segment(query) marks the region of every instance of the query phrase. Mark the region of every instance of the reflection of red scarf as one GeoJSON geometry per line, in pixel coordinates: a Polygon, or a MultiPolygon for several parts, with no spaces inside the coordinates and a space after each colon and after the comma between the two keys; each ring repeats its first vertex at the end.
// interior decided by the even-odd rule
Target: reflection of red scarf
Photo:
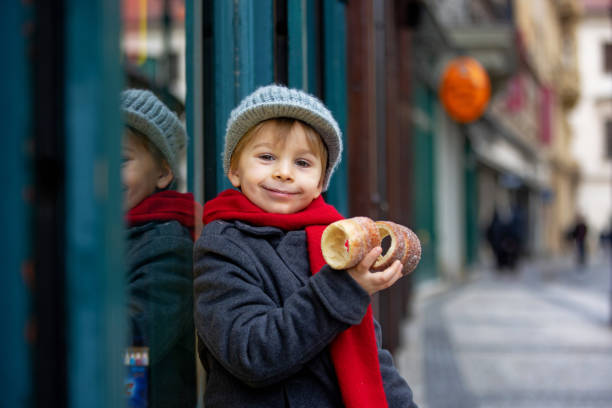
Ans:
{"type": "Polygon", "coordinates": [[[200,204],[195,202],[191,193],[182,193],[170,190],[164,190],[147,197],[137,205],[128,211],[126,215],[126,219],[128,226],[141,225],[153,221],[162,221],[175,220],[184,226],[188,228],[194,240],[198,237],[201,230],[201,216],[202,208],[200,204]]]}
{"type": "MultiPolygon", "coordinates": [[[[352,326],[338,335],[331,345],[331,354],[344,402],[347,407],[386,407],[387,403],[381,376],[371,307],[369,305],[365,317],[359,325],[352,326]]],[[[305,228],[307,236],[307,242],[311,271],[314,275],[325,265],[320,246],[322,232],[328,224],[343,218],[334,207],[325,203],[322,197],[317,198],[306,208],[298,213],[288,214],[277,214],[265,212],[248,200],[241,192],[234,190],[226,190],[217,197],[205,204],[203,218],[205,224],[217,219],[230,220],[241,220],[257,226],[271,226],[287,230],[295,230],[305,228]]]]}

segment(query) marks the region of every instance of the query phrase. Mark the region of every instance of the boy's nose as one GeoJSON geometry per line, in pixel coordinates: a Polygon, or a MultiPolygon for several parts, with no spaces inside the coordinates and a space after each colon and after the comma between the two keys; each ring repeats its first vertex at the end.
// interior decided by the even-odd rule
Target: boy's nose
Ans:
{"type": "Polygon", "coordinates": [[[293,179],[292,178],[291,165],[292,164],[285,161],[279,161],[278,164],[275,169],[274,176],[277,180],[285,181],[293,179]]]}

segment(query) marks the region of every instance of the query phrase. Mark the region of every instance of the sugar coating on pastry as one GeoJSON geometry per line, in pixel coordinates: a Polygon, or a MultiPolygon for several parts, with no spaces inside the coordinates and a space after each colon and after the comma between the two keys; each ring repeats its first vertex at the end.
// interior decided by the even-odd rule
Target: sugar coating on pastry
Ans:
{"type": "Polygon", "coordinates": [[[388,221],[378,221],[376,224],[381,240],[388,236],[390,237],[390,246],[386,252],[380,255],[372,267],[372,271],[382,271],[392,265],[395,260],[401,260],[405,257],[407,246],[406,238],[404,237],[405,233],[399,224],[388,221]]]}
{"type": "Polygon", "coordinates": [[[405,275],[409,274],[415,270],[417,266],[420,261],[422,251],[419,238],[412,230],[407,227],[400,225],[400,227],[404,233],[404,237],[406,244],[406,250],[405,255],[401,261],[403,265],[402,274],[405,275]]]}

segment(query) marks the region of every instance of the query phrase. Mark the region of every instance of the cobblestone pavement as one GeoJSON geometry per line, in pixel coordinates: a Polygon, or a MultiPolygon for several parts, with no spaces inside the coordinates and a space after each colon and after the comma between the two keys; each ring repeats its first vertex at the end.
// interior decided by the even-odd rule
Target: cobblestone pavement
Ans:
{"type": "Polygon", "coordinates": [[[610,323],[610,261],[600,258],[581,270],[577,270],[569,259],[533,262],[523,265],[516,274],[500,274],[485,270],[475,272],[470,282],[445,290],[438,290],[440,285],[421,286],[417,292],[414,317],[402,327],[402,345],[395,354],[397,367],[412,387],[419,408],[493,408],[502,407],[525,408],[612,408],[612,327],[610,323]]]}

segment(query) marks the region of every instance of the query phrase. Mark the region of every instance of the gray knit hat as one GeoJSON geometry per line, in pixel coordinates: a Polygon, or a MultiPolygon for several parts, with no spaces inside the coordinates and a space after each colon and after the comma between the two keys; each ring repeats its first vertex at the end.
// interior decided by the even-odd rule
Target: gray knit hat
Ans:
{"type": "Polygon", "coordinates": [[[126,125],[138,131],[150,140],[160,151],[171,167],[175,180],[179,179],[179,163],[181,156],[184,152],[186,144],[186,132],[181,122],[176,115],[151,92],[147,90],[130,89],[122,92],[121,97],[121,108],[126,125]]]}
{"type": "Polygon", "coordinates": [[[328,160],[326,172],[323,181],[322,191],[327,191],[330,179],[340,160],[342,149],[342,136],[338,125],[331,113],[319,99],[303,91],[295,89],[289,89],[283,86],[275,85],[269,85],[259,88],[243,99],[240,103],[231,113],[227,124],[223,162],[223,166],[225,174],[229,173],[231,156],[238,142],[252,127],[265,120],[283,117],[297,119],[311,126],[322,138],[328,152],[328,160]]]}

